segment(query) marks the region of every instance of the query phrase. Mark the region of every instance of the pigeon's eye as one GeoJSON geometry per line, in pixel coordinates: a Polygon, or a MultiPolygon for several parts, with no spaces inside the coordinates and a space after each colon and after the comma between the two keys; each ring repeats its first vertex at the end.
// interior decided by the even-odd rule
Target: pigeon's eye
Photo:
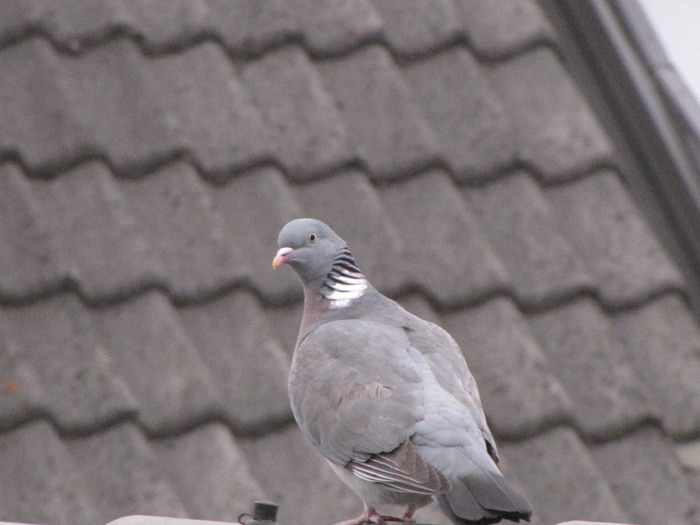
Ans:
{"type": "Polygon", "coordinates": [[[313,243],[314,242],[317,240],[317,234],[315,233],[311,233],[308,238],[309,242],[313,243]]]}

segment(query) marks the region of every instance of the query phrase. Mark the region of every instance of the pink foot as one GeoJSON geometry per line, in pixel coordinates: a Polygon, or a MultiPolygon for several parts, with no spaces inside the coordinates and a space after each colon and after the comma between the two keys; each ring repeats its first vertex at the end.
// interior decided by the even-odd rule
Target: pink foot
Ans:
{"type": "Polygon", "coordinates": [[[375,509],[366,506],[362,514],[358,517],[340,522],[335,525],[359,525],[372,524],[381,525],[384,521],[382,516],[379,515],[375,509]]]}

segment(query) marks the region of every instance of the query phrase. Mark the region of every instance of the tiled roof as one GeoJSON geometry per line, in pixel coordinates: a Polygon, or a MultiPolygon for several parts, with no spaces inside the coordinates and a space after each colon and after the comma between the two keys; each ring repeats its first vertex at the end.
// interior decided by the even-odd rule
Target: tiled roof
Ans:
{"type": "MultiPolygon", "coordinates": [[[[533,0],[398,2],[358,0],[103,2],[1,2],[0,7],[0,484],[0,520],[73,525],[99,524],[134,513],[233,521],[256,498],[280,503],[280,524],[325,523],[349,517],[361,506],[296,429],[288,404],[286,379],[301,311],[301,290],[292,272],[269,268],[279,229],[291,218],[311,215],[327,222],[346,239],[372,283],[413,311],[446,327],[460,344],[479,383],[486,412],[501,449],[503,469],[533,502],[535,525],[575,519],[692,525],[700,521],[700,473],[693,442],[700,434],[700,329],[688,306],[686,282],[621,175],[627,167],[559,49],[566,38],[533,0]]],[[[433,508],[421,520],[444,521],[433,508]]]]}

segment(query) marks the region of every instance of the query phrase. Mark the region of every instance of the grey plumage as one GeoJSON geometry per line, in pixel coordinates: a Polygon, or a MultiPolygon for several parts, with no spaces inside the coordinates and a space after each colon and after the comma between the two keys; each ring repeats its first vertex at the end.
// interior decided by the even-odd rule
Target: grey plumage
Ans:
{"type": "Polygon", "coordinates": [[[436,498],[446,515],[456,524],[530,520],[531,506],[499,472],[496,446],[483,413],[476,383],[456,342],[444,329],[413,315],[372,287],[358,267],[344,241],[325,224],[313,219],[296,219],[285,226],[278,237],[279,249],[272,266],[288,264],[298,273],[304,287],[305,305],[289,381],[289,393],[294,415],[303,432],[342,478],[365,502],[365,513],[343,524],[348,525],[381,519],[378,509],[387,503],[406,505],[405,521],[411,519],[414,511],[436,498]]]}

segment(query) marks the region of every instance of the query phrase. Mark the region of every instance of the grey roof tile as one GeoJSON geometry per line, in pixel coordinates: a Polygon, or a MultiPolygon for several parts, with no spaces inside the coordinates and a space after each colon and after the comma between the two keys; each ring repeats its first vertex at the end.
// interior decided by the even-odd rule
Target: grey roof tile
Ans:
{"type": "Polygon", "coordinates": [[[265,494],[250,472],[244,454],[227,427],[217,423],[204,425],[184,434],[161,440],[153,440],[150,444],[158,459],[158,463],[167,475],[179,498],[192,518],[233,522],[242,511],[250,507],[251,501],[264,498],[265,494]]]}
{"type": "Polygon", "coordinates": [[[654,402],[626,356],[624,346],[614,336],[609,319],[591,299],[583,298],[551,310],[531,316],[529,320],[555,374],[561,381],[575,403],[575,418],[584,434],[599,439],[606,439],[625,432],[651,419],[657,412],[654,402]]]}
{"type": "MultiPolygon", "coordinates": [[[[516,153],[513,126],[481,67],[467,51],[461,48],[451,48],[443,53],[410,65],[403,71],[420,102],[423,111],[436,133],[443,155],[457,178],[479,180],[486,174],[513,163],[516,153]]],[[[392,3],[388,4],[403,8],[403,4],[392,3]]]]}
{"type": "Polygon", "coordinates": [[[287,379],[290,363],[289,357],[272,334],[272,328],[256,298],[248,292],[242,291],[228,294],[202,307],[194,306],[180,309],[178,313],[189,336],[195,345],[202,360],[209,370],[215,387],[224,401],[224,412],[234,429],[240,432],[263,432],[292,419],[287,392],[287,379]]]}
{"type": "Polygon", "coordinates": [[[375,0],[372,4],[381,16],[384,24],[384,36],[393,50],[399,54],[409,56],[423,54],[455,41],[464,34],[459,23],[459,14],[452,0],[432,0],[408,4],[386,0],[375,0]]]}
{"type": "Polygon", "coordinates": [[[614,333],[624,342],[628,357],[661,408],[664,428],[676,438],[700,435],[700,348],[700,331],[696,320],[692,318],[686,304],[678,295],[670,294],[635,309],[624,312],[614,317],[614,333]]]}
{"type": "Polygon", "coordinates": [[[444,316],[444,326],[458,342],[478,383],[485,412],[496,437],[522,438],[547,426],[571,420],[573,404],[556,377],[530,329],[526,320],[509,299],[497,298],[475,307],[444,316]]]}
{"type": "Polygon", "coordinates": [[[9,339],[7,321],[0,309],[0,430],[11,428],[44,414],[48,413],[48,402],[47,393],[32,367],[26,356],[21,354],[15,343],[9,339]]]}
{"type": "Polygon", "coordinates": [[[143,229],[149,249],[156,253],[164,268],[168,290],[177,298],[196,299],[242,280],[244,275],[244,260],[226,241],[224,230],[227,226],[221,217],[214,209],[210,193],[190,164],[176,162],[139,180],[125,180],[119,184],[119,188],[131,207],[139,225],[143,229]]]}
{"type": "Polygon", "coordinates": [[[533,525],[558,523],[575,519],[593,521],[632,523],[624,507],[619,503],[603,475],[591,457],[586,447],[571,428],[561,427],[522,442],[502,444],[500,448],[507,463],[508,471],[519,485],[524,488],[533,507],[533,525]]]}
{"type": "Polygon", "coordinates": [[[335,54],[349,51],[354,47],[378,36],[382,28],[382,21],[369,0],[329,0],[322,2],[311,0],[289,0],[289,8],[294,14],[302,30],[305,43],[314,54],[321,55],[335,54]]]}
{"type": "Polygon", "coordinates": [[[94,326],[99,327],[101,339],[107,349],[114,369],[128,386],[139,404],[139,420],[150,433],[165,433],[188,427],[198,422],[221,413],[221,403],[210,371],[206,366],[196,348],[185,332],[173,308],[164,296],[158,292],[149,292],[142,295],[104,309],[93,310],[94,326]]]}
{"type": "MultiPolygon", "coordinates": [[[[122,0],[108,0],[100,3],[102,8],[110,8],[108,21],[113,31],[118,30],[137,35],[139,43],[151,52],[157,52],[166,50],[176,45],[190,42],[203,35],[207,35],[208,12],[206,3],[202,0],[174,0],[169,2],[166,10],[157,2],[145,2],[138,4],[122,0]]],[[[77,32],[89,25],[85,24],[77,24],[73,23],[77,32]]],[[[67,16],[69,23],[76,19],[67,16]]]]}
{"type": "Polygon", "coordinates": [[[697,524],[700,520],[700,506],[697,495],[676,457],[672,445],[657,428],[648,427],[617,440],[608,442],[591,448],[591,452],[600,470],[604,473],[617,497],[634,522],[642,523],[697,524]]]}
{"type": "MultiPolygon", "coordinates": [[[[386,293],[395,292],[406,281],[399,260],[401,249],[398,233],[393,227],[374,188],[364,174],[352,171],[339,173],[333,177],[310,184],[295,186],[295,193],[302,206],[304,216],[317,218],[333,225],[334,229],[348,244],[361,269],[374,286],[386,293]]],[[[296,287],[301,288],[297,281],[296,287]]]]}
{"type": "Polygon", "coordinates": [[[520,52],[527,47],[554,39],[554,33],[545,15],[534,0],[504,0],[485,2],[478,0],[457,0],[456,4],[460,10],[470,43],[479,54],[488,57],[500,57],[506,54],[520,52]]]}
{"type": "Polygon", "coordinates": [[[411,285],[419,287],[442,303],[452,304],[479,299],[509,286],[508,276],[501,262],[492,251],[480,226],[469,212],[449,176],[444,171],[431,171],[400,183],[381,188],[379,193],[387,215],[395,226],[400,244],[401,256],[394,261],[390,260],[393,268],[405,267],[405,272],[411,285]]]}
{"type": "Polygon", "coordinates": [[[295,8],[286,0],[270,0],[262,3],[256,0],[240,0],[233,2],[226,0],[203,0],[204,8],[208,25],[223,41],[232,52],[239,55],[250,55],[260,53],[274,46],[292,38],[299,38],[301,29],[299,23],[294,16],[295,8]]]}
{"type": "Polygon", "coordinates": [[[699,474],[700,476],[700,439],[695,439],[688,441],[674,444],[675,453],[679,461],[693,478],[693,481],[700,481],[699,474]]]}
{"type": "Polygon", "coordinates": [[[519,160],[535,167],[546,180],[553,180],[573,174],[610,159],[612,150],[612,145],[593,113],[552,50],[541,48],[514,57],[491,67],[489,73],[492,87],[501,98],[501,102],[512,121],[519,160]]]}
{"type": "Polygon", "coordinates": [[[28,166],[44,166],[52,162],[63,161],[81,156],[90,148],[91,141],[90,132],[84,126],[78,114],[80,104],[75,104],[71,94],[70,75],[65,69],[65,59],[60,59],[46,41],[36,38],[32,38],[2,49],[0,53],[0,120],[4,123],[0,128],[0,152],[9,151],[20,155],[28,166]]]}
{"type": "Polygon", "coordinates": [[[528,304],[540,306],[552,303],[586,290],[594,290],[594,280],[579,254],[572,248],[566,235],[559,227],[559,220],[547,199],[535,181],[525,173],[519,173],[483,186],[463,188],[470,207],[486,232],[491,243],[511,276],[518,298],[528,304]]]}
{"type": "MultiPolygon", "coordinates": [[[[162,104],[169,99],[162,82],[154,82],[151,76],[151,68],[170,60],[166,59],[151,61],[144,58],[134,43],[124,39],[116,39],[76,58],[63,56],[53,58],[58,61],[56,75],[61,91],[68,99],[66,108],[61,108],[59,116],[67,110],[74,112],[80,126],[81,135],[87,134],[89,138],[87,150],[91,156],[97,155],[108,158],[114,165],[124,170],[137,166],[152,164],[187,147],[181,130],[173,125],[174,118],[162,104]]],[[[35,88],[28,85],[30,92],[35,88]]]]}
{"type": "Polygon", "coordinates": [[[308,177],[320,172],[328,171],[352,160],[353,155],[342,119],[331,96],[326,92],[316,69],[303,51],[298,48],[286,47],[279,51],[267,54],[259,60],[250,63],[243,69],[242,78],[264,117],[274,147],[275,157],[295,177],[308,177]]]}
{"type": "MultiPolygon", "coordinates": [[[[125,423],[96,434],[65,441],[86,485],[84,493],[96,508],[96,519],[85,523],[106,523],[119,517],[132,514],[158,515],[176,517],[187,517],[187,512],[172,485],[167,478],[157,456],[137,426],[131,423],[125,423]]],[[[67,520],[63,523],[76,523],[76,520],[67,520]]]]}
{"type": "Polygon", "coordinates": [[[30,523],[83,524],[98,523],[99,516],[92,507],[94,503],[86,493],[87,485],[81,477],[82,473],[73,460],[64,442],[47,422],[35,421],[12,431],[0,433],[0,463],[2,463],[3,479],[12,481],[3,483],[3,489],[0,493],[0,519],[10,519],[30,523]]]}
{"type": "MultiPolygon", "coordinates": [[[[31,365],[31,369],[46,395],[44,402],[52,417],[64,432],[88,432],[122,418],[135,415],[137,407],[134,397],[112,368],[106,349],[101,345],[87,311],[72,294],[62,294],[24,306],[3,308],[0,314],[6,321],[6,345],[11,345],[13,352],[21,361],[31,365]]],[[[28,387],[20,382],[18,390],[28,387]]]]}
{"type": "Polygon", "coordinates": [[[37,295],[60,285],[60,275],[51,257],[49,234],[39,220],[37,209],[38,204],[31,194],[30,184],[18,168],[11,164],[5,164],[0,167],[0,244],[3,248],[0,252],[0,297],[20,299],[37,295]]]}
{"type": "Polygon", "coordinates": [[[88,298],[99,300],[125,295],[141,288],[163,281],[164,273],[162,264],[151,250],[146,240],[145,232],[130,208],[114,178],[102,164],[90,163],[81,166],[49,182],[32,182],[32,194],[37,199],[41,225],[51,234],[51,253],[62,276],[69,276],[88,298]]]}
{"type": "Polygon", "coordinates": [[[243,268],[247,275],[247,281],[251,282],[256,290],[268,300],[279,302],[302,299],[301,290],[296,276],[291,272],[272,270],[271,262],[277,249],[277,236],[282,227],[290,220],[301,216],[300,205],[281,173],[273,168],[261,168],[231,179],[225,186],[210,187],[209,191],[216,212],[223,218],[226,241],[239,258],[243,259],[243,268]]]}
{"type": "Polygon", "coordinates": [[[348,57],[325,61],[319,65],[326,87],[335,98],[358,157],[367,167],[374,178],[392,178],[406,171],[416,170],[436,160],[438,148],[436,137],[416,105],[414,97],[399,70],[386,50],[377,46],[358,50],[348,57]]]}
{"type": "MultiPolygon", "coordinates": [[[[290,360],[293,354],[303,312],[303,302],[298,301],[267,310],[266,314],[270,321],[274,333],[278,341],[290,357],[290,360]]],[[[297,289],[302,286],[297,281],[296,285],[297,289]]]]}
{"type": "Polygon", "coordinates": [[[560,226],[570,240],[598,283],[600,294],[605,301],[615,306],[637,303],[668,289],[681,289],[684,285],[681,275],[647,225],[625,188],[615,174],[609,171],[601,171],[578,181],[549,188],[546,193],[553,205],[560,226]]]}
{"type": "Polygon", "coordinates": [[[29,30],[38,26],[39,22],[39,17],[35,12],[35,4],[22,1],[23,0],[9,0],[0,3],[0,43],[2,43],[13,40],[29,30]]]}
{"type": "Polygon", "coordinates": [[[184,52],[153,59],[144,58],[133,43],[123,39],[113,40],[77,58],[58,56],[44,40],[33,39],[0,52],[1,89],[8,102],[3,107],[1,115],[7,124],[0,133],[0,148],[20,152],[31,166],[42,168],[53,161],[69,161],[87,155],[107,156],[120,170],[151,164],[185,151],[190,152],[206,170],[217,173],[231,166],[245,166],[258,162],[268,154],[261,116],[236,78],[232,64],[219,46],[208,42],[188,49],[184,52]],[[31,67],[17,69],[17,64],[32,63],[31,67]],[[48,118],[56,123],[50,125],[51,133],[46,132],[48,118]],[[30,119],[22,118],[27,112],[35,116],[30,119]]]}
{"type": "Polygon", "coordinates": [[[58,0],[54,2],[32,2],[25,5],[25,10],[21,13],[24,24],[30,27],[39,28],[50,35],[52,40],[67,47],[75,52],[80,51],[82,42],[98,40],[105,37],[112,30],[129,22],[128,13],[121,1],[110,0],[84,6],[68,0],[58,0]]]}
{"type": "Polygon", "coordinates": [[[187,150],[192,152],[199,165],[215,176],[222,177],[228,168],[241,168],[258,163],[269,156],[269,138],[263,126],[262,119],[251,98],[239,81],[230,60],[218,45],[211,43],[202,43],[183,52],[148,62],[148,74],[152,77],[158,96],[158,102],[169,123],[183,137],[187,150]]]}
{"type": "Polygon", "coordinates": [[[306,439],[296,425],[290,425],[286,429],[255,438],[238,440],[240,445],[244,451],[251,474],[258,480],[267,498],[281,506],[278,518],[278,523],[308,523],[314,521],[324,523],[332,523],[360,513],[362,508],[361,501],[340,480],[332,471],[328,464],[306,439]]]}

